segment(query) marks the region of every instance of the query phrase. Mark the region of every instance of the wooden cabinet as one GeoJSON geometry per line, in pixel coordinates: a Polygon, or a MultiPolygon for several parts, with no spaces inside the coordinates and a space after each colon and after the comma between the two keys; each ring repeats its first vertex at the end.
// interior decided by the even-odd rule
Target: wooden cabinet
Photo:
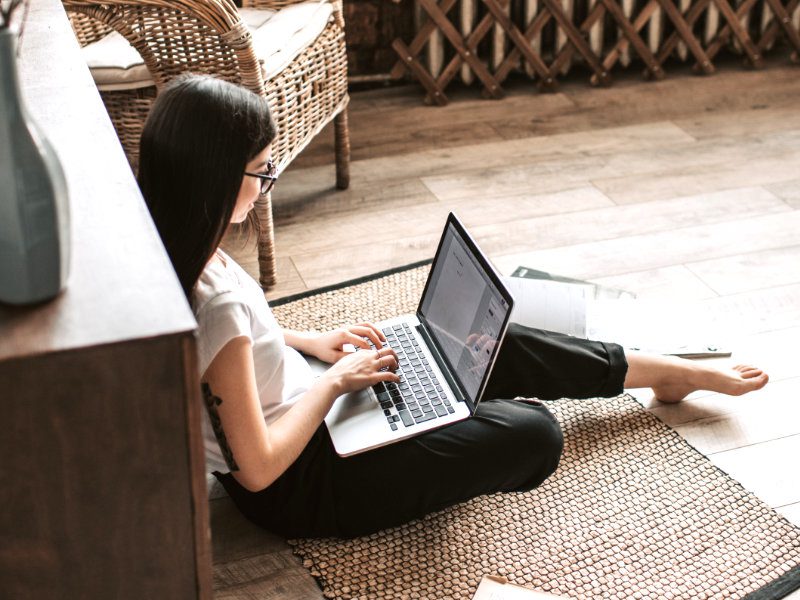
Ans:
{"type": "Polygon", "coordinates": [[[201,403],[195,355],[194,318],[184,297],[58,0],[34,0],[20,46],[20,76],[28,107],[57,150],[65,170],[70,191],[72,218],[72,271],[66,292],[51,302],[27,308],[0,307],[0,596],[7,598],[210,598],[211,567],[207,501],[200,424],[201,403]]]}

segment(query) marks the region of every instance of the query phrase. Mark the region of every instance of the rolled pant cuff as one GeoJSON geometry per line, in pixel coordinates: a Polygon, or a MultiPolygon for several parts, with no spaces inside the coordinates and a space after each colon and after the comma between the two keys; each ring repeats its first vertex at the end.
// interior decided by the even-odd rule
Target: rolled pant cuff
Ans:
{"type": "Polygon", "coordinates": [[[601,390],[601,397],[611,397],[619,395],[624,391],[624,383],[628,368],[628,365],[624,350],[619,344],[602,342],[603,346],[607,352],[609,364],[609,374],[607,379],[601,390]]]}

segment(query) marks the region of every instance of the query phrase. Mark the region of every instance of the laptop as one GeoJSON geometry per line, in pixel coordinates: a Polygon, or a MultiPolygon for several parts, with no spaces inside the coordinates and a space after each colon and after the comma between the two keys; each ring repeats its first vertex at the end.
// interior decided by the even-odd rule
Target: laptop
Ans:
{"type": "MultiPolygon", "coordinates": [[[[398,356],[400,383],[380,383],[373,387],[339,396],[324,420],[338,455],[349,456],[412,437],[469,417],[473,414],[487,384],[509,322],[514,300],[499,276],[456,216],[451,212],[446,222],[416,314],[399,316],[377,324],[398,356]]],[[[319,374],[329,366],[319,360],[309,359],[312,369],[319,374]]]]}

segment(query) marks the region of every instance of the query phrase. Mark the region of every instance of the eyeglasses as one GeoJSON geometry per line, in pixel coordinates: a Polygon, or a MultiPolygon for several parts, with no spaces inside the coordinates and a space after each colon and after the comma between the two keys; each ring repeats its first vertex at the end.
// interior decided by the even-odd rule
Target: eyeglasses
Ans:
{"type": "Polygon", "coordinates": [[[266,164],[266,173],[257,173],[245,172],[244,175],[254,177],[261,180],[260,193],[263,196],[267,195],[273,188],[278,178],[276,167],[272,161],[268,160],[266,164]]]}

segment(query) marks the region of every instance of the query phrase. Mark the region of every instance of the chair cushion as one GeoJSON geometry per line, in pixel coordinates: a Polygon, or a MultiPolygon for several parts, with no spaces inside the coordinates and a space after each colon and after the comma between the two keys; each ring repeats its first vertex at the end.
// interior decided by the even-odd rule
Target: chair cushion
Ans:
{"type": "MultiPolygon", "coordinates": [[[[285,7],[278,11],[263,9],[240,9],[240,15],[252,34],[254,51],[262,66],[262,71],[265,82],[279,73],[320,35],[329,21],[333,10],[332,4],[326,0],[311,0],[285,7]]],[[[98,88],[103,91],[126,90],[152,86],[154,82],[141,57],[121,34],[113,32],[81,49],[98,88]]]]}

